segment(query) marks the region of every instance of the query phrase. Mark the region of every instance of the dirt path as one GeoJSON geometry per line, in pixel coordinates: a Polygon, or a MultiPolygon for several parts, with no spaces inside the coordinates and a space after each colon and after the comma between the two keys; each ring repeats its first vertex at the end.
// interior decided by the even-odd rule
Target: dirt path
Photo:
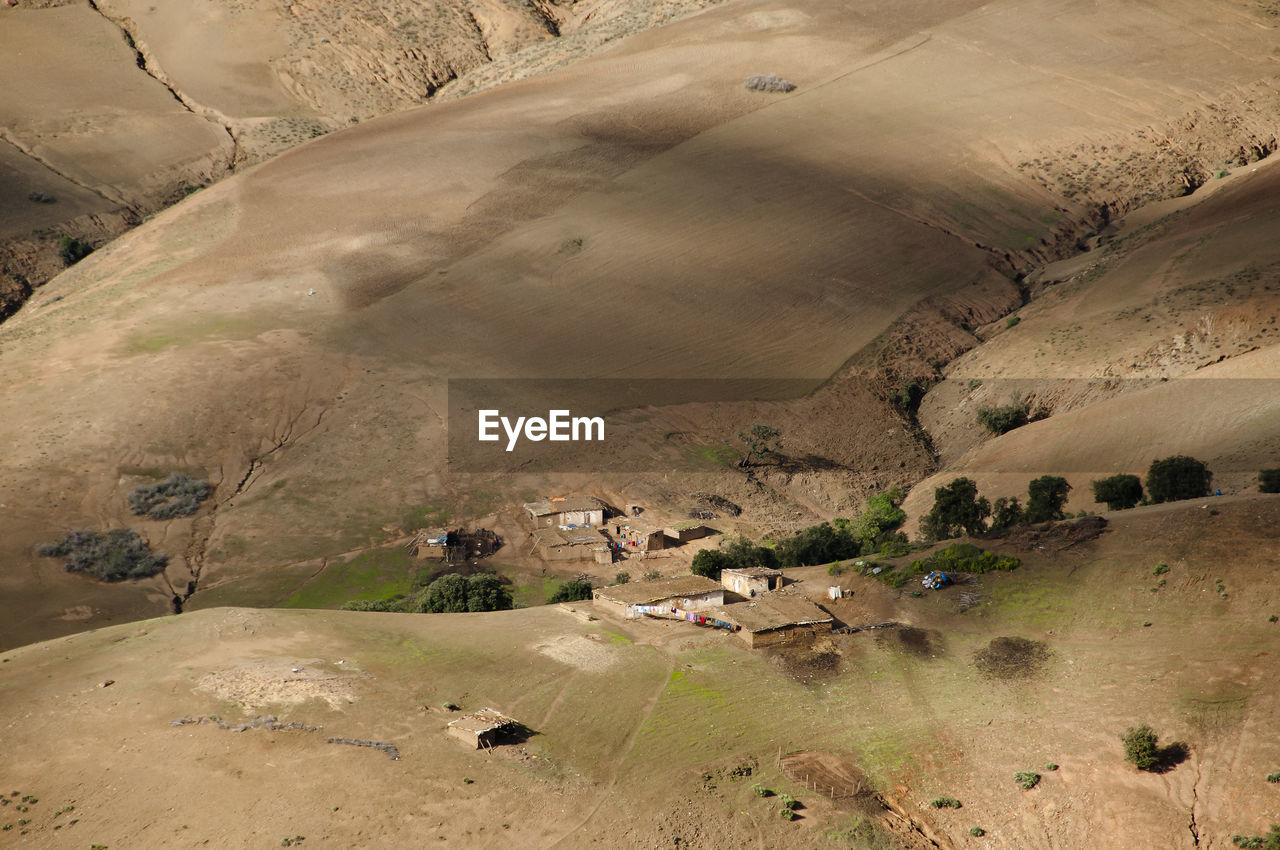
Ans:
{"type": "Polygon", "coordinates": [[[607,780],[603,783],[595,802],[585,814],[557,840],[549,846],[554,847],[568,846],[566,840],[588,823],[600,809],[604,802],[610,795],[619,775],[622,765],[627,759],[634,746],[639,734],[655,708],[661,695],[665,690],[674,669],[674,660],[668,656],[661,682],[657,688],[647,699],[638,720],[610,769],[607,780]]]}

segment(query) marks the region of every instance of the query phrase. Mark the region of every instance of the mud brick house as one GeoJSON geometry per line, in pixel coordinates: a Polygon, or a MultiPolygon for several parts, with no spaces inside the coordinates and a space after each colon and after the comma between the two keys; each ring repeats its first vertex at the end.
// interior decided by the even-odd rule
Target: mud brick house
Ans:
{"type": "Polygon", "coordinates": [[[784,578],[781,570],[759,567],[722,570],[721,583],[726,589],[743,596],[751,597],[761,593],[777,590],[783,586],[784,578]]]}
{"type": "Polygon", "coordinates": [[[648,614],[671,617],[678,612],[698,612],[723,604],[724,588],[716,582],[701,576],[689,575],[651,581],[633,582],[593,590],[593,604],[599,609],[631,619],[637,619],[648,614]]]}

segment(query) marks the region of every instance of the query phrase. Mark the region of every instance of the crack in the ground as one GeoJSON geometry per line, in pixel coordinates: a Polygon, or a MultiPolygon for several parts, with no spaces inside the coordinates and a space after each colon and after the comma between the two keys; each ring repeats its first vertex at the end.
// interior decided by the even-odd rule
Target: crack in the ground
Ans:
{"type": "Polygon", "coordinates": [[[234,172],[239,149],[239,143],[232,129],[229,119],[219,111],[192,100],[181,91],[160,67],[144,43],[139,40],[134,22],[129,17],[116,17],[104,11],[95,0],[87,0],[88,6],[118,29],[127,45],[134,53],[138,68],[162,85],[181,106],[192,114],[219,126],[230,138],[232,148],[230,157],[226,165],[226,172],[234,172]]]}
{"type": "Polygon", "coordinates": [[[1193,839],[1193,847],[1200,847],[1200,836],[1196,816],[1196,810],[1198,803],[1198,787],[1201,777],[1199,765],[1197,763],[1196,778],[1192,788],[1192,792],[1193,800],[1190,815],[1190,819],[1188,827],[1193,839]]]}

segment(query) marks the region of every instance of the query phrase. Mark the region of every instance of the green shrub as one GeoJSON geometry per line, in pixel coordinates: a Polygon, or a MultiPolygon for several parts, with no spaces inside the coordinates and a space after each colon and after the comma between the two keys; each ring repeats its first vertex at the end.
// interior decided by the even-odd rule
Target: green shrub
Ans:
{"type": "Polygon", "coordinates": [[[1007,571],[1015,569],[1020,565],[1020,560],[1014,556],[1002,555],[985,551],[969,543],[954,543],[935,552],[926,558],[913,561],[910,565],[910,571],[918,576],[934,571],[953,573],[962,572],[981,574],[994,571],[1007,571]]]}
{"type": "Polygon", "coordinates": [[[753,793],[760,797],[765,798],[773,796],[774,792],[761,784],[757,783],[752,786],[753,793]]]}
{"type": "Polygon", "coordinates": [[[620,572],[615,575],[615,584],[624,584],[629,582],[631,577],[629,572],[620,572]]]}
{"type": "Polygon", "coordinates": [[[59,249],[59,255],[65,266],[70,266],[76,263],[93,252],[94,248],[89,244],[69,236],[64,236],[60,238],[59,249]]]}
{"type": "Polygon", "coordinates": [[[163,520],[192,515],[197,512],[200,503],[211,495],[212,487],[205,481],[193,479],[184,473],[176,472],[156,484],[137,487],[127,497],[128,504],[134,515],[143,515],[153,519],[163,520]]]}
{"type": "Polygon", "coordinates": [[[1266,781],[1270,783],[1280,783],[1280,772],[1274,772],[1266,775],[1266,781]]]}
{"type": "Polygon", "coordinates": [[[1022,318],[1018,316],[1013,316],[1006,321],[1005,328],[1008,329],[1012,328],[1019,324],[1022,318]]]}
{"type": "Polygon", "coordinates": [[[984,829],[978,826],[972,826],[969,830],[969,834],[975,837],[981,837],[986,834],[984,829]]]}
{"type": "Polygon", "coordinates": [[[1029,420],[1029,407],[1024,403],[1015,403],[1009,405],[994,407],[983,407],[979,409],[977,419],[989,432],[995,435],[1002,435],[1010,431],[1027,424],[1029,420]]]}
{"type": "Polygon", "coordinates": [[[644,581],[655,581],[660,579],[663,577],[661,572],[655,569],[646,572],[642,577],[644,581]]]}
{"type": "Polygon", "coordinates": [[[342,610],[351,611],[378,612],[403,612],[405,608],[403,596],[398,598],[377,600],[355,600],[346,602],[342,606],[342,610]]]}
{"type": "Polygon", "coordinates": [[[169,562],[165,554],[153,554],[145,541],[133,529],[114,529],[104,533],[82,530],[73,530],[60,542],[53,544],[43,544],[36,550],[39,555],[47,557],[64,557],[66,571],[86,573],[103,581],[112,582],[149,577],[162,572],[169,562]]]}
{"type": "Polygon", "coordinates": [[[881,557],[890,558],[895,558],[904,556],[910,553],[911,549],[911,544],[904,539],[893,538],[884,542],[880,550],[881,557]]]}
{"type": "Polygon", "coordinates": [[[1265,836],[1255,836],[1233,835],[1232,841],[1237,847],[1261,850],[1280,850],[1280,825],[1272,824],[1265,836]]]}
{"type": "Polygon", "coordinates": [[[1160,503],[1201,497],[1209,495],[1212,474],[1203,462],[1187,456],[1173,456],[1152,462],[1146,480],[1146,489],[1149,500],[1153,503],[1160,503]]]}
{"type": "Polygon", "coordinates": [[[1033,772],[1017,772],[1014,776],[1015,781],[1019,786],[1025,790],[1029,790],[1035,787],[1041,781],[1041,775],[1033,772]]]}
{"type": "Polygon", "coordinates": [[[798,818],[798,814],[793,809],[785,807],[779,810],[779,814],[784,820],[792,821],[798,818]]]}
{"type": "Polygon", "coordinates": [[[1162,575],[1169,572],[1170,568],[1164,563],[1162,562],[1157,564],[1153,571],[1153,575],[1157,576],[1162,575]]]}
{"type": "Polygon", "coordinates": [[[1142,484],[1138,476],[1130,474],[1118,474],[1109,477],[1092,481],[1092,486],[1095,502],[1104,503],[1112,510],[1131,509],[1141,501],[1143,494],[1142,484]]]}
{"type": "Polygon", "coordinates": [[[958,809],[962,807],[961,802],[955,798],[947,797],[939,797],[931,801],[931,805],[935,808],[939,809],[944,808],[949,808],[958,809]]]}
{"type": "Polygon", "coordinates": [[[784,809],[795,809],[798,805],[798,801],[792,796],[788,794],[783,794],[779,797],[779,801],[784,809]]]}
{"type": "Polygon", "coordinates": [[[1280,469],[1264,469],[1259,471],[1259,491],[1263,493],[1280,493],[1280,469]]]}
{"type": "Polygon", "coordinates": [[[569,581],[560,586],[548,599],[548,604],[588,600],[592,598],[593,587],[590,582],[582,581],[569,581]]]}
{"type": "Polygon", "coordinates": [[[1123,737],[1125,759],[1140,770],[1147,771],[1153,770],[1159,763],[1158,735],[1146,724],[1128,729],[1123,737]]]}

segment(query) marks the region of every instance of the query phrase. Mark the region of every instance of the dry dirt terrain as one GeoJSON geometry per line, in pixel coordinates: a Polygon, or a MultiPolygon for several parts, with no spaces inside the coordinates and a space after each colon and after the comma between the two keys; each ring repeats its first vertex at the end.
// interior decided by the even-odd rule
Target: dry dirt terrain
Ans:
{"type": "MultiPolygon", "coordinates": [[[[1245,271],[1237,250],[1266,229],[1268,171],[1249,166],[1275,148],[1274,19],[1254,3],[1040,3],[809,4],[734,2],[613,43],[591,57],[554,73],[370,121],[304,144],[195,194],[74,266],[0,328],[0,442],[8,448],[0,463],[0,639],[4,646],[164,610],[173,589],[199,583],[189,605],[262,604],[288,598],[325,560],[393,541],[436,516],[467,522],[531,497],[575,489],[617,493],[679,513],[695,491],[720,492],[747,508],[742,520],[764,533],[855,510],[868,493],[915,482],[972,449],[972,419],[927,438],[890,398],[906,379],[931,380],[966,349],[1022,338],[1072,290],[1021,276],[1105,236],[1095,255],[1115,247],[1113,272],[1148,281],[1148,300],[1176,284],[1140,272],[1171,251],[1205,245],[1180,273],[1189,286],[1245,271]],[[684,475],[623,463],[597,474],[463,475],[447,466],[447,381],[466,377],[659,379],[748,378],[764,382],[763,402],[695,405],[629,414],[696,468],[684,475]],[[135,526],[172,560],[164,580],[97,586],[32,553],[69,529],[135,526]],[[218,489],[195,519],[139,522],[124,507],[128,490],[177,469],[206,478],[218,489]],[[1107,223],[1150,202],[1207,184],[1224,184],[1182,216],[1107,244],[1107,223]],[[734,433],[756,420],[782,426],[788,461],[746,477],[732,467],[734,433]],[[799,85],[787,95],[746,91],[744,78],[774,71],[799,85]],[[1009,335],[991,331],[1020,306],[1028,318],[1009,335]],[[786,405],[798,382],[809,395],[786,405]]],[[[1262,457],[1275,425],[1264,403],[1230,419],[1185,391],[1222,383],[1174,379],[1143,398],[1178,407],[1165,444],[1170,452],[1227,439],[1245,470],[1262,457]]],[[[1184,293],[1151,319],[1148,345],[1184,331],[1200,297],[1224,301],[1223,293],[1184,293]]],[[[1100,457],[1081,468],[1141,461],[1114,442],[1127,432],[1099,413],[1100,457]]],[[[179,18],[106,4],[105,13],[180,36],[179,18]]],[[[228,114],[242,108],[201,65],[187,80],[228,114]]],[[[1219,363],[1226,376],[1266,376],[1267,348],[1219,363]]],[[[1001,369],[1052,373],[1032,348],[1006,351],[1001,369]]],[[[1089,411],[1064,413],[974,450],[990,452],[1089,411]]],[[[1126,362],[1110,338],[1100,333],[1098,368],[1126,362]]],[[[0,10],[0,14],[88,14],[76,6],[0,10]]],[[[1260,311],[1244,336],[1263,346],[1260,311]]],[[[1250,289],[1265,304],[1265,264],[1250,289]]]]}
{"type": "Polygon", "coordinates": [[[62,269],[58,240],[65,234],[97,247],[191,192],[298,143],[366,119],[426,103],[452,81],[455,96],[535,74],[589,55],[613,40],[711,5],[713,0],[523,2],[488,0],[467,4],[389,0],[348,3],[272,3],[250,0],[151,3],[120,0],[14,0],[0,4],[0,68],[7,83],[0,99],[0,321],[13,312],[39,286],[62,269]]]}
{"type": "MultiPolygon", "coordinates": [[[[81,633],[0,653],[0,781],[9,802],[0,808],[5,847],[280,846],[286,838],[307,847],[490,846],[1034,848],[1229,848],[1232,834],[1258,834],[1280,818],[1280,792],[1263,778],[1280,767],[1276,610],[1280,612],[1280,498],[1256,496],[1225,501],[1214,515],[1194,504],[1117,513],[1101,536],[1061,551],[1004,547],[1024,559],[1020,569],[916,598],[853,575],[839,580],[852,595],[831,607],[848,624],[896,620],[900,627],[836,636],[783,652],[748,651],[736,638],[688,624],[591,619],[590,603],[487,614],[419,615],[219,608],[81,633]],[[480,752],[445,734],[449,702],[466,711],[492,706],[526,724],[530,733],[515,743],[480,752]],[[1144,721],[1187,753],[1166,773],[1141,773],[1124,763],[1120,734],[1144,721]],[[779,818],[779,797],[757,797],[755,784],[800,800],[799,820],[779,818]],[[391,745],[398,760],[378,749],[327,742],[331,737],[391,745]],[[1039,785],[1024,792],[1013,780],[1020,770],[1041,774],[1039,785]],[[1153,588],[1157,563],[1167,564],[1166,584],[1153,588]],[[960,809],[932,807],[939,796],[958,799],[960,809]]],[[[831,580],[822,567],[792,571],[808,592],[822,595],[831,580]]]]}

